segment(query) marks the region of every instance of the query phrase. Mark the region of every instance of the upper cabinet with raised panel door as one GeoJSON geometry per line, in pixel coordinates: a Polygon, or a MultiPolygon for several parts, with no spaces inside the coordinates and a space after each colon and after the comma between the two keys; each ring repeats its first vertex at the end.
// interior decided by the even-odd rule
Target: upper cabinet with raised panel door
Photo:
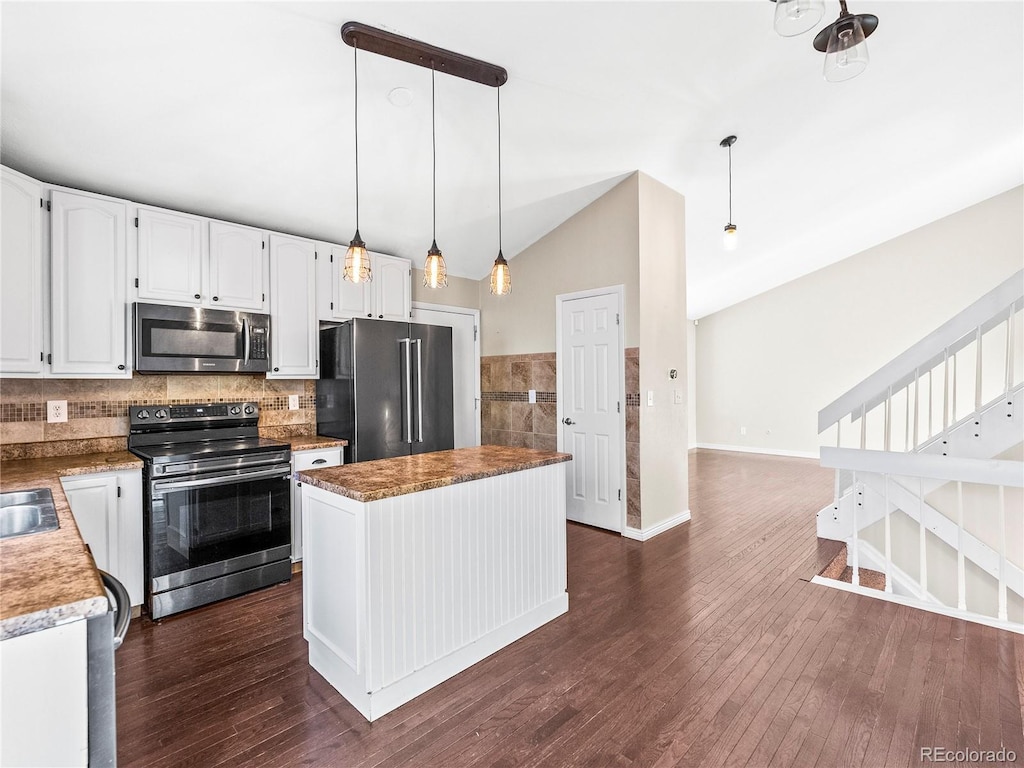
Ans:
{"type": "Polygon", "coordinates": [[[51,195],[51,332],[52,364],[49,371],[54,375],[106,378],[128,378],[132,375],[129,363],[128,326],[127,207],[124,202],[91,195],[52,190],[51,195]]]}
{"type": "Polygon", "coordinates": [[[267,378],[313,378],[317,376],[319,341],[316,311],[316,277],[317,245],[312,241],[284,235],[270,234],[270,270],[271,360],[267,378]]]}
{"type": "Polygon", "coordinates": [[[138,234],[138,298],[145,301],[192,305],[231,310],[265,311],[267,306],[266,285],[265,233],[261,230],[207,219],[202,217],[154,208],[139,207],[137,220],[138,234]]]}
{"type": "Polygon", "coordinates": [[[209,289],[211,306],[229,309],[243,309],[264,311],[266,307],[266,291],[265,280],[266,262],[264,258],[266,242],[265,233],[261,230],[218,221],[209,222],[209,289]]]}
{"type": "Polygon", "coordinates": [[[407,259],[369,252],[372,280],[365,283],[353,283],[343,279],[344,260],[347,246],[320,246],[329,252],[329,258],[318,260],[318,318],[325,321],[339,321],[357,317],[390,320],[408,320],[411,315],[411,262],[407,259]]]}
{"type": "Polygon", "coordinates": [[[0,373],[40,374],[43,369],[45,355],[43,333],[43,277],[42,214],[44,202],[41,185],[29,178],[3,168],[0,172],[0,279],[0,373]]]}
{"type": "Polygon", "coordinates": [[[207,221],[199,217],[140,206],[137,217],[138,237],[138,299],[160,303],[169,302],[198,305],[202,304],[203,272],[207,262],[207,221]]]}

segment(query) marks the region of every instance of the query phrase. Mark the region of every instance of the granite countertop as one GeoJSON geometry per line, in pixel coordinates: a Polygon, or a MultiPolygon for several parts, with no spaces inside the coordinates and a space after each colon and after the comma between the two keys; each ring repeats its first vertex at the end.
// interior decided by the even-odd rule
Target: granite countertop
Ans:
{"type": "Polygon", "coordinates": [[[571,454],[531,449],[487,445],[365,462],[329,468],[298,472],[298,479],[316,487],[361,502],[369,502],[388,498],[572,460],[571,454]]]}
{"type": "Polygon", "coordinates": [[[316,435],[301,435],[279,438],[283,442],[290,443],[292,452],[307,450],[323,449],[348,446],[349,440],[316,435]]]}
{"type": "Polygon", "coordinates": [[[128,452],[115,452],[0,462],[0,491],[11,491],[46,487],[52,492],[60,527],[56,531],[0,540],[0,640],[44,629],[77,618],[89,618],[108,611],[108,602],[93,559],[81,537],[60,482],[62,477],[142,468],[142,461],[128,452]]]}

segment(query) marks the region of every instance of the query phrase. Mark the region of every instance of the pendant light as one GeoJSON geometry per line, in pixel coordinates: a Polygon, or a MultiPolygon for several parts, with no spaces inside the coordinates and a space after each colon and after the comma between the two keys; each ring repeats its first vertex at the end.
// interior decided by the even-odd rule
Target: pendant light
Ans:
{"type": "Polygon", "coordinates": [[[731,150],[733,145],[737,140],[736,135],[731,135],[721,140],[720,146],[728,149],[729,165],[729,217],[723,233],[723,245],[726,251],[733,251],[737,248],[738,236],[737,228],[732,222],[732,173],[731,150]]]}
{"type": "Polygon", "coordinates": [[[442,254],[436,243],[436,117],[435,94],[435,67],[431,61],[432,128],[433,188],[433,243],[428,251],[424,269],[423,286],[431,288],[447,287],[446,265],[442,254]]]}
{"type": "Polygon", "coordinates": [[[780,36],[787,37],[800,35],[814,28],[820,21],[824,14],[824,0],[772,0],[776,5],[774,20],[774,29],[780,36]]]}
{"type": "Polygon", "coordinates": [[[511,291],[511,278],[508,264],[502,253],[502,214],[501,191],[501,128],[500,105],[500,81],[496,88],[497,94],[497,138],[498,160],[498,216],[499,252],[492,268],[490,279],[490,293],[497,296],[508,295],[511,291]]]}
{"type": "Polygon", "coordinates": [[[359,169],[358,132],[358,45],[355,39],[353,43],[354,55],[354,123],[355,147],[355,198],[356,230],[345,256],[345,262],[343,272],[343,279],[355,283],[368,282],[373,279],[368,256],[365,245],[360,236],[359,229],[359,169]]]}
{"type": "Polygon", "coordinates": [[[846,0],[840,0],[841,13],[837,20],[819,32],[816,36],[813,43],[815,49],[826,54],[823,75],[828,82],[841,82],[854,78],[865,70],[869,62],[866,38],[874,32],[878,25],[878,17],[870,14],[851,14],[847,8],[846,0]]]}

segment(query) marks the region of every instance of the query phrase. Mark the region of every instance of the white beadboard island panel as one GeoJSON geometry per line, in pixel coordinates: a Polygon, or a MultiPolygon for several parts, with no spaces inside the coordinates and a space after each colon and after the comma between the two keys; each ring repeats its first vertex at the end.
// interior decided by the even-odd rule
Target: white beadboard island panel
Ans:
{"type": "Polygon", "coordinates": [[[303,483],[304,591],[305,636],[310,646],[310,664],[369,720],[376,719],[569,610],[566,579],[564,466],[563,462],[364,503],[303,483]]]}

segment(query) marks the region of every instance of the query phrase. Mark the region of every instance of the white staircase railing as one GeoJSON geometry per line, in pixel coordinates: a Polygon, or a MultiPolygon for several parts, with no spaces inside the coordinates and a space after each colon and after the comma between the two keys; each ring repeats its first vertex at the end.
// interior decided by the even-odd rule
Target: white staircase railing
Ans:
{"type": "Polygon", "coordinates": [[[942,440],[952,429],[968,420],[972,415],[1000,403],[1019,388],[1024,379],[1024,273],[1023,269],[821,410],[818,415],[819,434],[833,429],[835,438],[825,441],[840,447],[897,451],[913,451],[942,440]]]}
{"type": "Polygon", "coordinates": [[[1024,619],[1024,465],[1019,456],[1024,438],[1024,270],[1020,271],[819,412],[819,433],[832,432],[821,452],[821,465],[836,469],[834,502],[818,514],[818,536],[845,541],[855,589],[859,589],[861,567],[884,572],[886,598],[1022,631],[1024,619]]]}

